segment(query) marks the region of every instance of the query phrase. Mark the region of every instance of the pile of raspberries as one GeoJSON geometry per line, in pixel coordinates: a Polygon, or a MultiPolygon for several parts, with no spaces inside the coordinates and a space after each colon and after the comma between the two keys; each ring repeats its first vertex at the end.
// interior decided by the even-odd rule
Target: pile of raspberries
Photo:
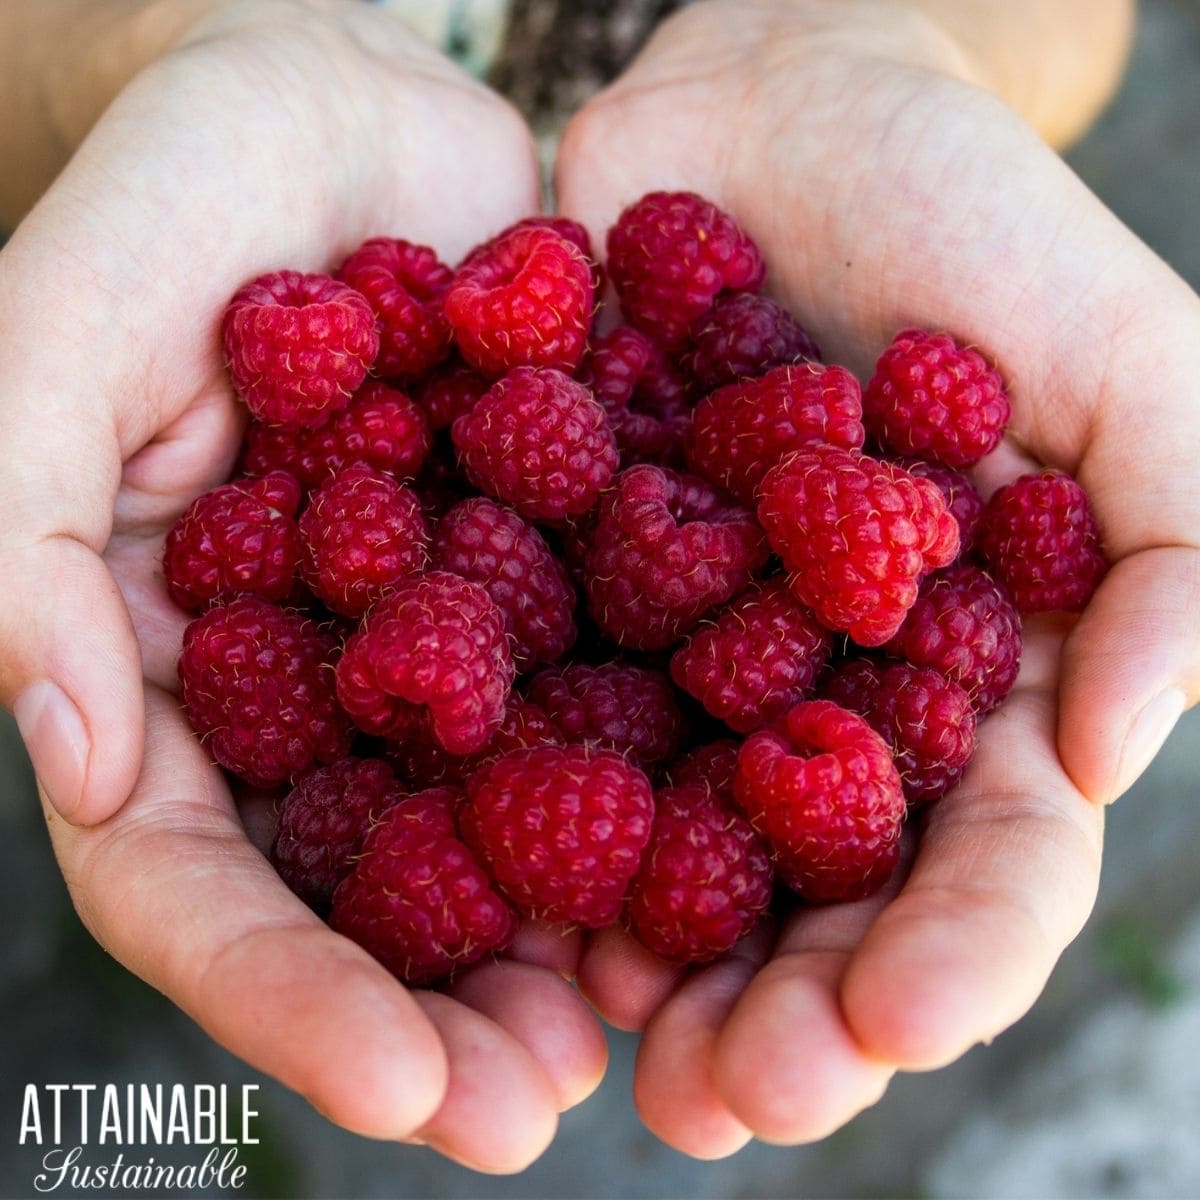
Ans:
{"type": "Polygon", "coordinates": [[[1059,469],[1022,476],[984,501],[963,472],[998,446],[1011,412],[1004,381],[985,355],[945,332],[901,331],[883,352],[865,390],[846,368],[824,364],[816,343],[788,312],[761,294],[766,272],[758,247],[727,214],[695,194],[657,192],[627,207],[609,233],[603,269],[582,227],[562,217],[531,217],[499,233],[451,269],[429,248],[387,236],[366,241],[330,276],[278,270],[242,286],[225,311],[221,336],[234,387],[252,414],[234,479],[197,498],[167,534],[163,567],[170,596],[191,613],[179,663],[184,707],[213,758],[240,782],[279,797],[272,863],[296,894],[408,983],[428,984],[511,943],[522,917],[591,930],[621,922],[651,951],[672,962],[704,962],[726,951],[771,908],[863,898],[893,873],[903,822],[955,786],[973,755],[977,723],[1007,696],[1018,672],[1021,613],[1082,609],[1107,568],[1084,490],[1059,469]]]}

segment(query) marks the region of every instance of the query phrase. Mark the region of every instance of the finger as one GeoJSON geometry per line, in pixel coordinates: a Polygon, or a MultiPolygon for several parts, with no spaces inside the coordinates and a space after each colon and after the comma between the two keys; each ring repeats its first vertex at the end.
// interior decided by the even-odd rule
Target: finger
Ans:
{"type": "Polygon", "coordinates": [[[505,954],[508,958],[548,969],[568,980],[574,979],[584,944],[584,935],[580,930],[567,929],[562,926],[528,919],[522,922],[513,944],[505,954]]]}
{"type": "Polygon", "coordinates": [[[685,973],[685,968],[666,962],[644,947],[625,929],[612,927],[591,935],[583,952],[579,967],[577,981],[580,990],[609,1024],[624,1031],[641,1031],[654,1013],[678,985],[685,973]]]}

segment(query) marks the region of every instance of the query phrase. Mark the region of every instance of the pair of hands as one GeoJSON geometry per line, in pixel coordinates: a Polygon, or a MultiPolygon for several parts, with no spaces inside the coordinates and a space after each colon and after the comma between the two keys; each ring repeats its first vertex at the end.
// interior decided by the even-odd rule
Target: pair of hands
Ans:
{"type": "Polygon", "coordinates": [[[788,1143],[821,1138],[880,1097],[894,1070],[936,1068],[1005,1028],[1028,1008],[1094,903],[1104,808],[1139,775],[1198,686],[1200,427],[1194,416],[1200,365],[1200,301],[1102,207],[1013,112],[971,82],[964,58],[933,26],[820,3],[699,4],[664,24],[629,73],[572,120],[555,170],[560,209],[600,235],[626,203],[655,188],[698,190],[732,212],[764,249],[776,293],[812,330],[830,358],[863,371],[899,326],[945,327],[993,352],[1012,384],[1015,417],[996,471],[1013,474],[1030,458],[1072,470],[1090,492],[1115,566],[1079,622],[1029,621],[1019,690],[982,728],[978,756],[962,785],[931,812],[904,884],[864,902],[803,911],[722,961],[687,975],[657,962],[616,930],[589,937],[526,927],[510,960],[474,967],[445,993],[410,992],[293,898],[251,840],[262,813],[235,801],[177,708],[175,662],[185,618],[168,603],[158,566],[164,532],[193,496],[227,477],[242,428],[213,332],[226,299],[246,278],[283,265],[324,270],[368,236],[386,232],[435,245],[446,261],[538,206],[539,180],[528,134],[513,112],[383,13],[352,2],[296,8],[260,0],[219,8],[124,89],[0,256],[0,496],[6,509],[0,556],[8,593],[0,621],[0,699],[14,707],[43,786],[53,844],[81,918],[106,948],[236,1053],[299,1091],[333,1121],[370,1136],[420,1140],[479,1170],[516,1171],[546,1149],[561,1111],[589,1095],[606,1065],[603,1031],[569,977],[613,1025],[644,1030],[634,1088],[642,1119],[667,1142],[699,1158],[729,1154],[752,1136],[788,1143]]]}

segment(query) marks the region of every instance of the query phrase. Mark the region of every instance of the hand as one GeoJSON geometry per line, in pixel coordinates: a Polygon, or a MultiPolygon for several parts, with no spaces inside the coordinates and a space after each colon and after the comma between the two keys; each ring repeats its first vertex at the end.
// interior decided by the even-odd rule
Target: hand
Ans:
{"type": "Polygon", "coordinates": [[[512,112],[380,11],[359,3],[237,3],[214,7],[171,52],[144,71],[119,96],[0,256],[0,491],[6,509],[0,543],[6,594],[0,629],[2,699],[16,703],[44,792],[54,846],[82,919],[114,956],[171,997],[224,1045],[303,1094],[332,1120],[371,1137],[418,1138],[482,1170],[515,1170],[540,1153],[553,1135],[557,1111],[586,1096],[603,1073],[605,1049],[597,1022],[568,985],[574,943],[523,935],[515,961],[465,972],[451,995],[407,991],[351,942],[332,933],[286,889],[248,838],[228,788],[177,710],[175,664],[185,618],[168,603],[159,563],[164,532],[192,497],[228,475],[244,422],[222,366],[217,329],[225,301],[244,280],[272,268],[329,269],[368,235],[391,232],[436,245],[447,260],[538,205],[538,179],[527,132],[512,112]]]}
{"type": "Polygon", "coordinates": [[[1141,773],[1200,684],[1199,426],[1194,405],[1200,364],[1200,303],[1181,281],[1112,217],[1016,114],[972,81],[972,62],[937,27],[884,6],[814,3],[709,3],[689,8],[662,26],[628,73],[573,120],[564,137],[556,172],[561,209],[602,233],[622,207],[650,189],[695,189],[728,209],[762,246],[775,292],[816,335],[828,358],[865,372],[896,330],[911,325],[950,330],[990,351],[1011,383],[1014,413],[1005,447],[980,475],[985,490],[1033,459],[1072,471],[1090,492],[1114,567],[1081,620],[1029,620],[1019,690],[981,726],[979,752],[964,782],[928,815],[908,878],[892,895],[795,914],[769,956],[757,944],[685,981],[615,933],[594,940],[580,965],[580,985],[612,1023],[646,1029],[637,1065],[635,1093],[643,1119],[669,1144],[703,1158],[730,1153],[753,1135],[786,1144],[821,1138],[880,1097],[893,1071],[937,1068],[1005,1029],[1034,1002],[1058,956],[1088,917],[1098,883],[1104,807],[1141,773]]]}

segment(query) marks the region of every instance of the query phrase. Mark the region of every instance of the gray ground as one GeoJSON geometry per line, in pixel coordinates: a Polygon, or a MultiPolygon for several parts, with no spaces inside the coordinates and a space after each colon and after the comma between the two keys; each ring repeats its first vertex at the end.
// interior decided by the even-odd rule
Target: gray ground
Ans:
{"type": "MultiPolygon", "coordinates": [[[[565,1118],[557,1142],[538,1164],[516,1179],[489,1179],[445,1163],[428,1152],[366,1142],[333,1128],[281,1088],[262,1078],[262,1145],[252,1157],[248,1194],[268,1196],[580,1196],[1087,1196],[1200,1197],[1200,887],[1195,870],[1200,823],[1200,713],[1186,717],[1145,779],[1112,813],[1105,870],[1096,915],[1059,967],[1038,1006],[1016,1028],[944,1072],[899,1078],[881,1103],[820,1146],[788,1150],[754,1145],[723,1163],[697,1164],[665,1148],[640,1126],[629,1100],[634,1039],[616,1034],[609,1077],[595,1097],[565,1118]]],[[[32,1195],[37,1153],[16,1146],[21,1085],[27,1082],[238,1082],[259,1078],[215,1046],[167,1003],[110,962],[84,934],[66,899],[37,817],[26,764],[7,719],[0,727],[0,903],[8,914],[0,977],[0,1196],[32,1195]]],[[[1115,105],[1069,159],[1113,208],[1196,286],[1200,281],[1200,1],[1146,0],[1133,68],[1115,105]]]]}

